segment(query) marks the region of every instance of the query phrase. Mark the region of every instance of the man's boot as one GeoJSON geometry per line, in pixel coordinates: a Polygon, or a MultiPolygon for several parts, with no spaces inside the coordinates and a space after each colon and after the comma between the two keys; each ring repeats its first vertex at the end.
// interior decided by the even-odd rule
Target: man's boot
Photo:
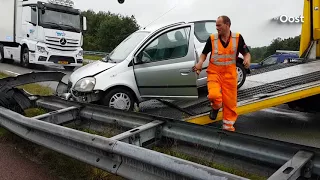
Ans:
{"type": "Polygon", "coordinates": [[[218,114],[220,109],[216,109],[218,110],[212,108],[210,112],[209,116],[211,120],[216,120],[218,114]]]}

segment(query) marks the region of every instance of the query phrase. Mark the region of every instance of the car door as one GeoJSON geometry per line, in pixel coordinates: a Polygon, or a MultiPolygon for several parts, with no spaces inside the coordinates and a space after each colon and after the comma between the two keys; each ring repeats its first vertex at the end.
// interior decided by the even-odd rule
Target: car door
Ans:
{"type": "Polygon", "coordinates": [[[175,99],[198,98],[198,90],[196,84],[197,77],[196,73],[192,71],[192,68],[195,64],[195,55],[193,34],[194,32],[194,26],[191,22],[190,24],[178,25],[161,31],[152,36],[140,49],[136,54],[134,61],[134,72],[137,85],[141,96],[145,98],[164,98],[175,99]]]}

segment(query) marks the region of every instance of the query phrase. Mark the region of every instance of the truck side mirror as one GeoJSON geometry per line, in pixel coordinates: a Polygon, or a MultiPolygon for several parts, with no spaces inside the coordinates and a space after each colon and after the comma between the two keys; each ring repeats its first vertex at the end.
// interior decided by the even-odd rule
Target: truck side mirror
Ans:
{"type": "Polygon", "coordinates": [[[86,17],[83,16],[83,31],[86,31],[87,29],[87,21],[86,17]]]}

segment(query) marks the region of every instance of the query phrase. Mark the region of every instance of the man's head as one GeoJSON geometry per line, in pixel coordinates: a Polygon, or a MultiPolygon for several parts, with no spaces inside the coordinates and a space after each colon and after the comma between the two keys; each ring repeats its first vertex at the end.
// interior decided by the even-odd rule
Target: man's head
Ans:
{"type": "Polygon", "coordinates": [[[217,19],[216,24],[216,28],[218,32],[219,35],[225,35],[230,31],[231,21],[228,16],[222,15],[224,16],[219,16],[217,19]]]}

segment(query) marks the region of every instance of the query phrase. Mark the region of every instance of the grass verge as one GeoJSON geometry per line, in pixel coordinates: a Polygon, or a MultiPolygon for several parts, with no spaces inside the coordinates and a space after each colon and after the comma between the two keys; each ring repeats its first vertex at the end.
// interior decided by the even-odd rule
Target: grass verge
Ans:
{"type": "Polygon", "coordinates": [[[268,178],[266,177],[262,177],[258,175],[253,174],[238,170],[234,168],[228,167],[225,166],[214,162],[201,159],[179,152],[175,151],[165,147],[153,147],[152,150],[162,153],[172,156],[176,157],[199,164],[213,168],[232,174],[246,178],[254,180],[265,180],[268,178]]]}
{"type": "Polygon", "coordinates": [[[93,60],[99,60],[103,58],[105,56],[95,55],[84,55],[83,57],[84,59],[93,60]]]}

